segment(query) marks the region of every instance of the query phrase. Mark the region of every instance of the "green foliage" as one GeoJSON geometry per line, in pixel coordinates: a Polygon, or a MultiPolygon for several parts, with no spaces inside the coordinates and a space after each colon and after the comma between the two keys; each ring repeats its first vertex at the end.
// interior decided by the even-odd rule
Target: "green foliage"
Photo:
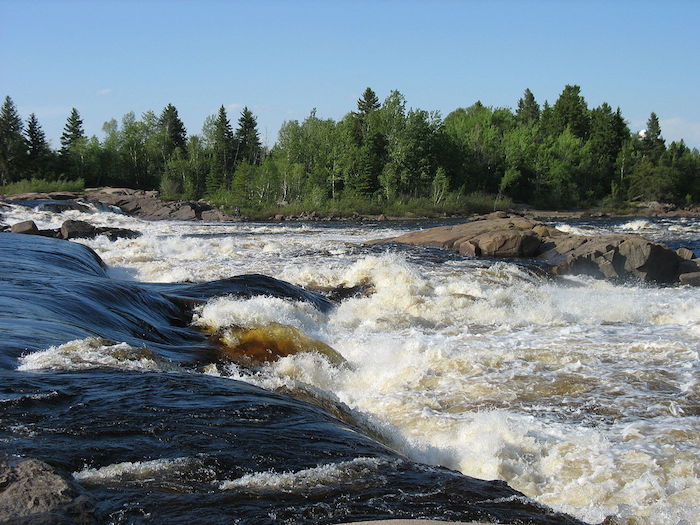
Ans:
{"type": "Polygon", "coordinates": [[[60,138],[61,148],[61,153],[64,154],[69,153],[72,148],[73,148],[86,138],[83,129],[83,122],[76,108],[73,107],[65,125],[63,133],[60,138]]]}
{"type": "Polygon", "coordinates": [[[662,200],[686,204],[700,202],[700,153],[679,141],[666,146],[657,115],[651,114],[644,137],[630,133],[619,108],[615,111],[606,103],[589,110],[578,85],[566,85],[553,106],[544,100],[541,108],[528,88],[518,101],[516,110],[489,107],[479,102],[453,111],[445,117],[419,108],[408,108],[403,94],[392,90],[380,105],[378,94],[367,87],[354,108],[338,121],[318,117],[314,108],[304,120],[284,122],[276,144],[268,152],[261,143],[254,114],[245,106],[234,131],[223,106],[203,123],[202,136],[188,136],[176,108],[169,103],[158,116],[150,110],[139,117],[129,112],[119,122],[114,118],[103,125],[104,140],[85,136],[78,111],[73,108],[61,139],[60,156],[50,149],[37,118],[30,114],[26,128],[9,96],[0,111],[0,182],[6,184],[22,179],[64,180],[81,179],[89,186],[110,185],[150,189],[159,188],[166,198],[207,198],[217,204],[242,209],[251,214],[313,212],[342,216],[355,212],[421,216],[483,212],[510,206],[513,200],[553,209],[605,204],[621,209],[627,200],[662,200]]]}
{"type": "Polygon", "coordinates": [[[521,124],[530,124],[538,121],[540,117],[540,108],[536,101],[532,92],[528,89],[526,89],[522,98],[518,102],[516,113],[516,117],[521,124]]]}
{"type": "Polygon", "coordinates": [[[7,95],[0,111],[0,184],[7,184],[11,182],[19,180],[25,165],[26,155],[26,146],[22,135],[23,123],[11,98],[7,95]]]}
{"type": "Polygon", "coordinates": [[[262,149],[257,126],[257,120],[248,108],[244,107],[238,122],[238,127],[235,134],[237,151],[235,157],[235,163],[259,164],[262,160],[262,149]]]}
{"type": "Polygon", "coordinates": [[[556,102],[553,108],[552,118],[553,120],[553,130],[554,134],[560,134],[568,127],[574,136],[586,140],[590,133],[590,118],[586,102],[580,92],[580,87],[576,85],[566,85],[556,102]]]}
{"type": "Polygon", "coordinates": [[[46,192],[77,192],[82,191],[85,187],[84,180],[80,179],[74,180],[51,180],[36,178],[26,179],[0,186],[0,194],[7,195],[14,195],[23,193],[46,192]]]}

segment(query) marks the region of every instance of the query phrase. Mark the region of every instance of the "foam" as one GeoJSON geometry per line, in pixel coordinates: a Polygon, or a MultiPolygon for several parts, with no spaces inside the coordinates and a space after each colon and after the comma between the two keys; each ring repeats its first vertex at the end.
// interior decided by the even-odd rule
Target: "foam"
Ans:
{"type": "Polygon", "coordinates": [[[220,490],[233,490],[238,489],[258,491],[279,491],[284,492],[306,490],[345,483],[356,483],[361,476],[366,477],[376,475],[376,470],[385,461],[375,458],[368,458],[362,457],[343,462],[323,464],[315,467],[294,472],[285,472],[279,473],[272,471],[251,473],[237,479],[222,481],[219,485],[220,490]]]}
{"type": "MultiPolygon", "coordinates": [[[[154,477],[181,477],[194,470],[202,471],[202,462],[200,458],[181,457],[172,459],[160,459],[132,462],[124,462],[113,464],[98,468],[87,468],[73,473],[73,477],[82,483],[91,484],[99,484],[119,482],[145,482],[152,481],[154,477]]],[[[213,476],[213,470],[209,473],[213,476]]]]}
{"type": "Polygon", "coordinates": [[[74,340],[59,346],[53,346],[46,350],[30,353],[20,358],[17,370],[24,371],[49,370],[79,370],[106,367],[137,371],[173,371],[182,370],[178,366],[158,357],[146,348],[133,347],[125,343],[115,343],[96,337],[91,337],[84,339],[74,340]]]}

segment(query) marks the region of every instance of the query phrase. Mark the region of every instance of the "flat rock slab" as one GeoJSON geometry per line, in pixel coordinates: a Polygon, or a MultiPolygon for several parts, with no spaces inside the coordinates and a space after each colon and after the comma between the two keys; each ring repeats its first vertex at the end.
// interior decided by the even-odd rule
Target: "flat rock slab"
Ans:
{"type": "MultiPolygon", "coordinates": [[[[649,282],[664,283],[678,282],[680,273],[686,273],[695,267],[687,262],[693,253],[685,249],[674,251],[661,244],[652,242],[638,235],[614,235],[593,237],[568,234],[530,218],[503,212],[495,212],[463,224],[439,227],[416,231],[393,238],[370,241],[371,244],[382,242],[393,242],[452,250],[469,257],[513,258],[518,257],[533,257],[541,259],[550,266],[553,274],[582,274],[604,279],[622,280],[633,279],[649,282]]],[[[695,284],[695,279],[685,278],[687,284],[695,284]]]]}

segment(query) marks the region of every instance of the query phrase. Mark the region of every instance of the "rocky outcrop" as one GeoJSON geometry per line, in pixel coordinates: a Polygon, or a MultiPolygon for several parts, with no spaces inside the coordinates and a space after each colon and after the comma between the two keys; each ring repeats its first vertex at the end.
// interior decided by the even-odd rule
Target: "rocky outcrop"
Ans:
{"type": "Polygon", "coordinates": [[[39,460],[30,458],[0,457],[0,523],[28,524],[51,523],[66,523],[89,524],[96,523],[93,505],[90,498],[69,474],[62,472],[39,460]]]}
{"type": "Polygon", "coordinates": [[[159,198],[158,192],[154,191],[135,190],[126,188],[105,188],[103,189],[86,191],[86,199],[104,204],[115,206],[121,209],[125,214],[151,220],[228,220],[233,221],[241,218],[227,215],[216,209],[204,201],[166,201],[159,198]]]}
{"type": "Polygon", "coordinates": [[[34,221],[28,220],[30,221],[25,221],[11,225],[10,230],[13,233],[24,234],[39,235],[39,230],[34,221]]]}
{"type": "Polygon", "coordinates": [[[468,223],[417,231],[393,238],[373,242],[393,242],[454,250],[465,256],[502,258],[523,257],[535,257],[548,264],[554,274],[586,274],[597,278],[616,279],[635,279],[648,282],[665,283],[679,282],[692,284],[696,281],[689,276],[679,279],[683,275],[698,272],[692,251],[685,249],[674,251],[661,244],[652,242],[638,235],[616,235],[592,237],[565,233],[538,221],[515,214],[496,212],[485,216],[478,217],[468,223]]]}

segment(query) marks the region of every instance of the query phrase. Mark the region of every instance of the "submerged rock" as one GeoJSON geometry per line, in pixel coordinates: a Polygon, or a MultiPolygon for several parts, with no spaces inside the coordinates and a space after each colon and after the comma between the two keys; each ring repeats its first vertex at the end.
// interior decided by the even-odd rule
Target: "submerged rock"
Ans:
{"type": "Polygon", "coordinates": [[[221,357],[244,365],[257,364],[274,361],[283,357],[300,353],[306,353],[315,352],[325,356],[334,364],[340,365],[346,362],[342,356],[328,345],[310,337],[296,327],[277,323],[268,324],[254,327],[229,327],[213,336],[215,343],[220,349],[221,357]]]}
{"type": "Polygon", "coordinates": [[[90,498],[69,474],[60,471],[37,459],[24,458],[0,457],[0,523],[66,523],[89,524],[96,523],[93,504],[90,498]]]}
{"type": "Polygon", "coordinates": [[[485,216],[477,217],[469,223],[420,230],[396,237],[371,242],[395,242],[413,245],[449,249],[469,257],[492,257],[496,258],[537,257],[550,265],[553,274],[586,274],[597,278],[616,279],[636,279],[649,282],[666,283],[677,282],[680,274],[692,269],[689,265],[683,269],[682,264],[688,257],[689,250],[676,252],[661,244],[652,242],[638,235],[613,235],[596,237],[568,234],[537,221],[515,214],[496,212],[485,216]]]}

